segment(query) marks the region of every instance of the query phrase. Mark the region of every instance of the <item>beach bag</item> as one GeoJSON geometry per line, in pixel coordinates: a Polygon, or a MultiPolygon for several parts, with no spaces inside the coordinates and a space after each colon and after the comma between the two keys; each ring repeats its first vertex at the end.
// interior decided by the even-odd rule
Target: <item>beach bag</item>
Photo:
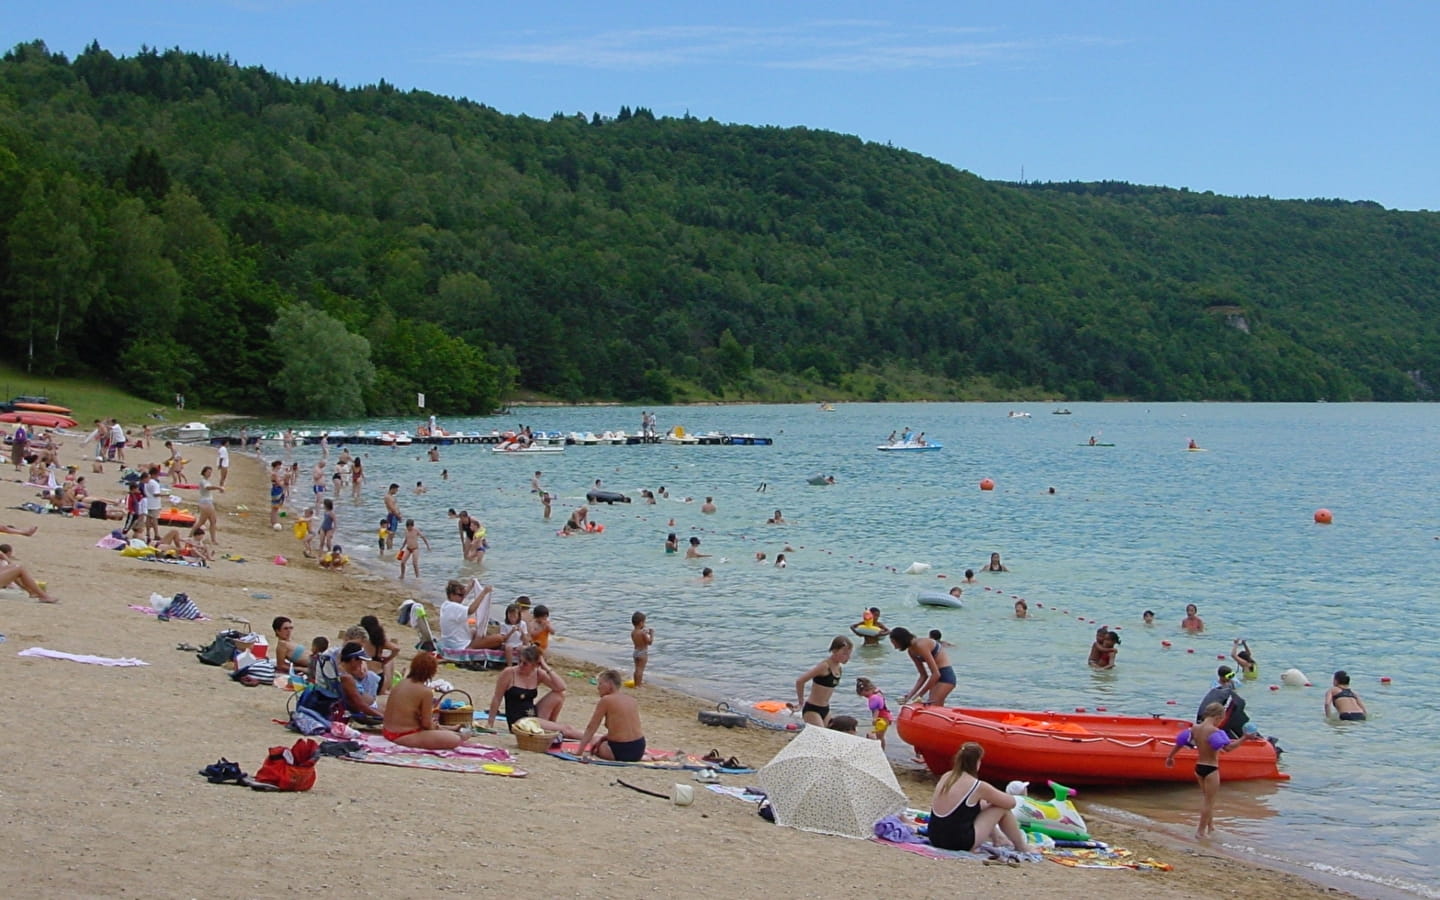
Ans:
{"type": "Polygon", "coordinates": [[[289,748],[279,746],[270,748],[267,758],[255,775],[255,781],[272,785],[282,791],[308,791],[315,782],[315,764],[319,757],[319,743],[307,738],[300,738],[289,748]]]}
{"type": "Polygon", "coordinates": [[[171,618],[175,618],[191,620],[198,620],[204,616],[196,605],[184,592],[175,595],[169,603],[161,612],[171,618]]]}
{"type": "Polygon", "coordinates": [[[217,633],[216,638],[210,643],[197,652],[197,659],[204,664],[215,666],[221,666],[231,661],[236,653],[235,638],[240,636],[239,632],[230,630],[217,633]]]}

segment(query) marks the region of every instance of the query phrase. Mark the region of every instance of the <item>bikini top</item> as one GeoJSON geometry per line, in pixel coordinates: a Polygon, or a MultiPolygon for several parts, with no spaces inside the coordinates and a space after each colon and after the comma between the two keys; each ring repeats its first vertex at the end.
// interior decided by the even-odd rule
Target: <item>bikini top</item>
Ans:
{"type": "Polygon", "coordinates": [[[826,675],[817,675],[812,680],[817,685],[833,689],[839,685],[841,680],[840,675],[834,673],[826,675]]]}

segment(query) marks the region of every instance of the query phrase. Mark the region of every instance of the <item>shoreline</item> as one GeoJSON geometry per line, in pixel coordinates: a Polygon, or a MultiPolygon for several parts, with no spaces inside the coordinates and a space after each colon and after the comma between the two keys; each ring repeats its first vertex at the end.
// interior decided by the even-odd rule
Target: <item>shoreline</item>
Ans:
{"type": "MultiPolygon", "coordinates": [[[[7,524],[41,526],[36,537],[4,537],[61,603],[51,608],[7,592],[0,684],[15,712],[0,744],[14,762],[0,780],[13,809],[0,831],[26,850],[11,867],[10,882],[50,894],[111,894],[138,889],[156,896],[194,896],[194,859],[203,859],[235,886],[213,891],[223,896],[277,896],[291,892],[295,872],[311,871],[317,858],[364,859],[367,891],[415,892],[414,852],[419,848],[437,859],[422,883],[434,890],[534,889],[533,855],[549,848],[548,868],[564,893],[616,897],[642,891],[703,895],[763,891],[780,896],[833,896],[835,891],[875,892],[876,872],[922,884],[922,897],[968,890],[999,896],[1093,889],[1158,897],[1210,897],[1216,884],[1242,883],[1256,900],[1334,896],[1324,881],[1190,844],[1089,812],[1100,838],[1176,865],[1176,872],[1150,876],[1036,863],[1018,869],[925,859],[883,847],[767,825],[745,804],[699,790],[694,807],[682,808],[615,788],[615,776],[663,793],[689,773],[585,766],[519,751],[528,779],[501,779],[321,761],[314,791],[282,798],[204,782],[194,771],[224,755],[253,773],[270,745],[289,745],[297,737],[268,721],[283,714],[289,693],[268,688],[243,688],[174,647],[181,642],[202,645],[235,614],[264,634],[277,613],[295,619],[298,635],[328,634],[373,612],[410,657],[414,631],[394,624],[394,612],[409,590],[379,572],[332,574],[301,558],[282,568],[269,560],[294,549],[293,537],[268,529],[263,464],[249,453],[233,453],[229,492],[219,497],[221,549],[247,558],[200,569],[140,562],[92,547],[108,528],[95,520],[8,511],[7,524]],[[184,590],[214,621],[161,623],[125,607],[184,590]],[[146,668],[111,668],[13,657],[27,646],[147,660],[146,668]],[[257,824],[306,821],[305,841],[256,841],[257,824]],[[792,861],[797,854],[823,879],[795,881],[792,861]],[[464,867],[439,864],[457,852],[477,862],[464,867]],[[723,889],[714,875],[719,870],[739,872],[723,889]]],[[[638,693],[652,746],[702,754],[712,747],[758,768],[788,739],[782,731],[706,728],[694,718],[701,699],[649,681],[638,693]]],[[[571,677],[563,720],[583,726],[595,697],[584,677],[571,677]]],[[[488,706],[495,675],[444,668],[440,675],[488,706]]],[[[592,673],[596,667],[562,637],[554,647],[558,670],[592,673]]],[[[927,806],[934,779],[899,774],[912,805],[927,806]]],[[[32,498],[33,490],[8,480],[2,489],[6,507],[32,498]]],[[[212,460],[210,448],[194,448],[192,471],[212,460]]],[[[79,461],[78,437],[62,448],[66,461],[79,461]]],[[[514,750],[514,740],[503,734],[487,741],[514,750]]],[[[99,493],[113,493],[101,477],[92,475],[99,493]]],[[[753,784],[754,776],[735,776],[726,784],[753,784]]],[[[147,448],[131,460],[159,458],[147,448]]]]}

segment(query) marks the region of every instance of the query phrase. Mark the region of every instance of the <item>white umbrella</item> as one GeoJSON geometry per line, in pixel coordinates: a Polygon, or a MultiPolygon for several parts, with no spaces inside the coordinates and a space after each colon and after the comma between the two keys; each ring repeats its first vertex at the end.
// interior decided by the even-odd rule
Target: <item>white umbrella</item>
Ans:
{"type": "Polygon", "coordinates": [[[879,742],[811,725],[805,728],[758,773],[760,784],[769,797],[777,823],[809,831],[864,839],[873,836],[873,825],[885,816],[900,813],[907,801],[879,742]]]}

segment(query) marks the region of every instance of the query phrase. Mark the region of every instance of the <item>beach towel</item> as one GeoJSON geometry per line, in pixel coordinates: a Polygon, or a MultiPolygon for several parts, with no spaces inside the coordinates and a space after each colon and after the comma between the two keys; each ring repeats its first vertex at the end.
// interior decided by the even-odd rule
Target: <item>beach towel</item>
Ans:
{"type": "MultiPolygon", "coordinates": [[[[161,611],[149,606],[130,604],[128,608],[134,611],[152,616],[159,616],[161,611]]],[[[192,619],[199,621],[209,621],[209,617],[200,614],[196,616],[181,616],[180,618],[192,619]]],[[[171,618],[176,618],[172,613],[171,618]]],[[[196,612],[199,612],[197,608],[196,612]]]]}
{"type": "Polygon", "coordinates": [[[448,662],[462,667],[481,668],[503,668],[505,664],[505,656],[503,650],[497,649],[475,649],[449,650],[441,648],[437,652],[442,662],[448,662]]]}
{"type": "Polygon", "coordinates": [[[149,666],[145,661],[134,658],[113,658],[88,655],[74,654],[37,647],[32,647],[17,653],[22,657],[43,658],[72,661],[80,663],[114,667],[124,667],[149,666]]]}
{"type": "MultiPolygon", "coordinates": [[[[207,564],[202,560],[194,558],[168,556],[157,553],[152,555],[143,555],[136,557],[142,561],[192,567],[207,567],[207,564]]],[[[122,555],[126,551],[121,551],[122,555]]]]}
{"type": "Polygon", "coordinates": [[[527,777],[527,772],[507,763],[499,763],[471,757],[443,758],[414,752],[403,754],[369,754],[363,757],[346,755],[337,758],[345,761],[368,764],[374,764],[472,774],[492,775],[516,778],[527,777]]]}
{"type": "Polygon", "coordinates": [[[1173,865],[1148,857],[1136,859],[1131,851],[1122,848],[1103,846],[1095,848],[1065,848],[1061,847],[1047,848],[1042,851],[1044,858],[1067,867],[1080,868],[1123,869],[1146,871],[1173,871],[1173,865]]]}
{"type": "Polygon", "coordinates": [[[488,762],[511,763],[516,762],[516,757],[509,751],[503,748],[471,743],[463,744],[452,750],[427,750],[408,747],[393,743],[382,736],[372,733],[360,735],[356,738],[368,752],[377,754],[426,755],[449,758],[466,758],[477,759],[488,762]]]}

